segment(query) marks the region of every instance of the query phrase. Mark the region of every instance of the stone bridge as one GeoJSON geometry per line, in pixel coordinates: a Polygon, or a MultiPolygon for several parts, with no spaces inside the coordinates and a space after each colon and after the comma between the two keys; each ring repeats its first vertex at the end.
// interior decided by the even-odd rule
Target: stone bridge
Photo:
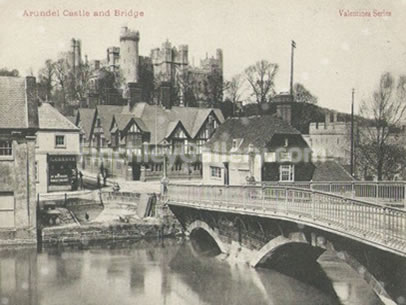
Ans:
{"type": "Polygon", "coordinates": [[[200,244],[203,249],[214,246],[228,259],[246,262],[253,267],[268,267],[283,271],[286,266],[291,270],[295,270],[293,276],[299,278],[305,278],[317,264],[318,257],[326,250],[331,251],[357,271],[372,287],[377,294],[388,299],[406,295],[406,211],[374,203],[366,202],[334,194],[306,189],[278,186],[217,186],[185,184],[170,184],[164,198],[172,211],[180,221],[185,230],[195,239],[205,241],[200,244]]]}

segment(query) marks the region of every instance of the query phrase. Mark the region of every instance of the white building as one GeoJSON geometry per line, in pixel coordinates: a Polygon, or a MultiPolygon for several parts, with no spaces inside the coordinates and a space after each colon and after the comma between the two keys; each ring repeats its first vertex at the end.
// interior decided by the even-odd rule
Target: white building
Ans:
{"type": "Polygon", "coordinates": [[[48,103],[43,103],[38,107],[39,125],[39,130],[36,135],[36,184],[37,193],[44,193],[52,191],[64,191],[72,189],[72,182],[75,178],[77,159],[80,154],[80,129],[77,127],[48,103]]]}

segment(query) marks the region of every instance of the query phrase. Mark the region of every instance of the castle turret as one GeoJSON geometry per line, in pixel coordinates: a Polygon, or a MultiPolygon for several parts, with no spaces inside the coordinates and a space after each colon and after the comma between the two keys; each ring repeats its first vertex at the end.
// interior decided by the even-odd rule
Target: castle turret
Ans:
{"type": "Polygon", "coordinates": [[[185,66],[189,65],[188,64],[188,45],[180,45],[179,48],[179,63],[185,66]]]}
{"type": "Polygon", "coordinates": [[[138,82],[139,78],[139,45],[140,35],[138,31],[130,31],[127,27],[123,27],[121,31],[120,40],[120,66],[122,70],[126,83],[134,83],[138,82]]]}
{"type": "Polygon", "coordinates": [[[120,49],[119,47],[109,47],[107,50],[107,64],[110,71],[114,72],[119,67],[120,49]]]}
{"type": "Polygon", "coordinates": [[[221,71],[223,71],[223,53],[222,49],[217,49],[216,52],[216,58],[218,62],[218,65],[221,71]]]}

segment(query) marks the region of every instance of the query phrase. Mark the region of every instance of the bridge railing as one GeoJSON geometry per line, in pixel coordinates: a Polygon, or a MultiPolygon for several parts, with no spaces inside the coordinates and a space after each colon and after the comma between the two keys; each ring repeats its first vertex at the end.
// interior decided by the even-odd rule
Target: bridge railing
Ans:
{"type": "Polygon", "coordinates": [[[206,208],[222,211],[230,211],[273,217],[277,215],[285,219],[298,220],[305,223],[314,225],[355,237],[393,251],[401,253],[406,256],[406,211],[400,209],[325,192],[301,188],[278,186],[236,186],[169,184],[166,199],[173,203],[206,208]]]}
{"type": "Polygon", "coordinates": [[[331,182],[325,181],[327,182],[294,182],[289,184],[276,182],[266,182],[261,184],[265,186],[286,186],[304,188],[320,191],[339,194],[348,197],[371,201],[378,203],[405,207],[406,201],[406,182],[402,181],[381,181],[377,182],[367,181],[337,181],[331,182]]]}

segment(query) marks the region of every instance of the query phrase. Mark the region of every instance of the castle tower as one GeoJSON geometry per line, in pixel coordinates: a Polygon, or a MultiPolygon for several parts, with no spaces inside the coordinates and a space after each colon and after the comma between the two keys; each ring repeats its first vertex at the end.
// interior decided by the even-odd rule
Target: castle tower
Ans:
{"type": "Polygon", "coordinates": [[[218,64],[220,70],[223,71],[223,53],[222,49],[217,49],[216,52],[216,57],[218,64]]]}
{"type": "Polygon", "coordinates": [[[134,83],[138,82],[139,78],[139,45],[140,35],[138,31],[132,31],[127,28],[129,27],[123,27],[121,31],[120,38],[120,66],[122,70],[126,83],[134,83]]]}
{"type": "Polygon", "coordinates": [[[107,65],[109,69],[111,72],[115,72],[119,67],[120,49],[119,47],[109,47],[107,50],[107,65]]]}

